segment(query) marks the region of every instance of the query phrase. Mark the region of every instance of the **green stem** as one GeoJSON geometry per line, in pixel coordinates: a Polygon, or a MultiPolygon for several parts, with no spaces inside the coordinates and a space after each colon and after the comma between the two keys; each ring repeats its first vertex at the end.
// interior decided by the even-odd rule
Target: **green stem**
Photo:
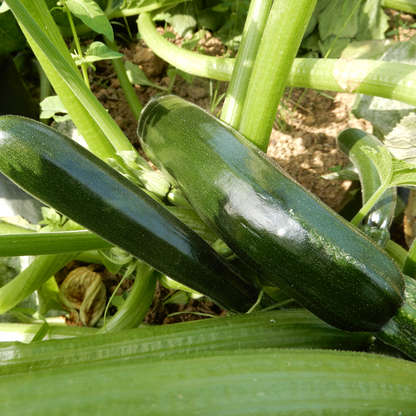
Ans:
{"type": "Polygon", "coordinates": [[[359,224],[364,218],[375,204],[382,195],[386,189],[384,186],[380,186],[375,192],[368,200],[360,210],[351,221],[351,225],[358,226],[359,224]]]}
{"type": "Polygon", "coordinates": [[[222,110],[221,119],[233,127],[238,128],[240,121],[245,98],[255,59],[260,42],[270,11],[272,0],[252,0],[250,6],[243,32],[242,40],[235,63],[223,108],[222,110]]]}
{"type": "Polygon", "coordinates": [[[416,0],[382,0],[381,2],[381,6],[385,8],[390,8],[401,11],[411,14],[416,14],[416,0]]]}
{"type": "Polygon", "coordinates": [[[222,58],[206,59],[206,56],[196,54],[183,48],[180,48],[170,42],[159,34],[156,29],[150,13],[143,13],[139,15],[138,24],[140,35],[152,51],[161,58],[176,67],[188,73],[203,77],[215,79],[222,81],[230,81],[234,63],[234,59],[228,58],[222,58]]]}
{"type": "Polygon", "coordinates": [[[397,264],[399,267],[403,269],[408,253],[405,249],[396,243],[391,240],[389,240],[387,244],[384,248],[384,249],[393,259],[397,264]]]}
{"type": "MultiPolygon", "coordinates": [[[[368,60],[320,59],[297,58],[294,61],[287,80],[287,86],[337,92],[360,93],[372,96],[378,96],[416,105],[416,70],[414,66],[401,63],[368,60]]],[[[139,16],[139,27],[142,37],[148,46],[160,57],[172,65],[188,73],[198,76],[224,81],[230,81],[234,66],[235,60],[230,58],[218,58],[197,54],[178,47],[164,39],[157,31],[149,13],[144,13],[139,16]]]]}
{"type": "Polygon", "coordinates": [[[59,254],[73,252],[77,253],[82,251],[95,250],[114,247],[114,245],[102,239],[89,231],[69,231],[65,232],[60,232],[7,234],[0,235],[0,257],[24,256],[31,255],[59,254]]]}
{"type": "Polygon", "coordinates": [[[67,254],[39,256],[22,272],[11,281],[4,286],[0,288],[0,315],[14,307],[38,289],[51,277],[63,267],[76,257],[77,253],[70,253],[67,254]]]}
{"type": "MultiPolygon", "coordinates": [[[[83,54],[79,41],[79,39],[77,33],[70,10],[66,7],[65,8],[70,25],[77,50],[78,55],[82,58],[83,54]]],[[[90,89],[90,85],[87,70],[87,66],[84,62],[82,65],[81,63],[81,70],[83,75],[84,81],[88,88],[89,89],[90,89]]]]}
{"type": "MultiPolygon", "coordinates": [[[[23,343],[29,343],[38,332],[42,324],[43,323],[33,323],[29,324],[21,323],[0,323],[0,342],[6,342],[17,341],[23,343]]],[[[89,335],[93,335],[99,332],[97,328],[67,326],[64,322],[61,324],[54,324],[54,321],[51,322],[50,318],[45,319],[49,325],[49,330],[46,339],[56,339],[71,338],[89,335]]]]}
{"type": "Polygon", "coordinates": [[[414,240],[410,248],[405,261],[403,268],[403,272],[404,274],[413,278],[416,278],[416,240],[414,240]]]}
{"type": "Polygon", "coordinates": [[[153,300],[157,279],[157,272],[151,267],[141,261],[138,267],[135,281],[131,290],[127,298],[110,321],[106,323],[104,327],[100,329],[99,333],[110,333],[138,327],[142,322],[153,300]]]}
{"type": "Polygon", "coordinates": [[[287,83],[288,76],[310,17],[316,4],[316,0],[280,0],[273,3],[265,30],[259,47],[244,104],[239,130],[243,135],[262,150],[267,151],[270,135],[280,101],[287,83]]]}
{"type": "Polygon", "coordinates": [[[34,61],[36,68],[37,68],[40,80],[40,92],[39,101],[41,102],[46,98],[51,95],[51,85],[48,78],[47,77],[45,72],[40,64],[37,60],[34,61]]]}
{"type": "MultiPolygon", "coordinates": [[[[132,110],[134,117],[138,120],[140,116],[143,107],[140,102],[133,87],[128,78],[123,62],[121,58],[112,60],[113,66],[120,84],[130,108],[132,110]]],[[[105,42],[108,47],[114,51],[118,52],[117,46],[115,42],[111,42],[108,38],[104,37],[105,42]]]]}
{"type": "MultiPolygon", "coordinates": [[[[76,257],[78,252],[55,255],[44,255],[36,257],[32,263],[9,283],[0,288],[0,315],[11,309],[38,289],[50,278],[63,267],[76,257]]],[[[64,231],[77,230],[81,226],[69,220],[63,227],[64,231]]],[[[36,234],[25,234],[24,237],[30,237],[36,234]]]]}

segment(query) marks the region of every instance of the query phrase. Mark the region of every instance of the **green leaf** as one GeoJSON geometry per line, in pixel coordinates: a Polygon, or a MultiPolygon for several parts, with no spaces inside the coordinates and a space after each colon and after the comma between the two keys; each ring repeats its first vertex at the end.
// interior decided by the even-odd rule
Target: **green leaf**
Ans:
{"type": "Polygon", "coordinates": [[[363,152],[369,156],[375,165],[380,177],[382,183],[381,187],[386,188],[393,186],[416,186],[416,165],[394,158],[385,147],[380,146],[378,151],[369,147],[362,147],[363,152]]]}
{"type": "Polygon", "coordinates": [[[38,341],[42,341],[44,337],[48,334],[50,327],[47,321],[45,319],[43,323],[41,326],[38,331],[34,336],[30,342],[31,343],[37,342],[38,341]]]}
{"type": "Polygon", "coordinates": [[[189,294],[187,292],[183,291],[177,291],[170,296],[164,301],[163,305],[170,304],[185,304],[189,302],[190,298],[189,294]]]}
{"type": "Polygon", "coordinates": [[[80,65],[83,63],[90,63],[102,60],[108,59],[112,60],[113,59],[118,59],[124,56],[124,55],[118,52],[112,50],[102,43],[97,41],[92,43],[88,48],[86,52],[84,57],[79,58],[75,59],[76,65],[80,65]]]}
{"type": "Polygon", "coordinates": [[[348,59],[378,59],[382,57],[396,42],[396,41],[389,39],[384,39],[382,40],[369,40],[352,42],[342,51],[341,58],[348,59]]]}
{"type": "Polygon", "coordinates": [[[133,257],[117,247],[112,248],[99,250],[99,255],[105,266],[111,273],[116,274],[120,271],[122,267],[132,261],[133,257]]]}
{"type": "Polygon", "coordinates": [[[225,4],[219,4],[219,5],[212,7],[211,11],[212,10],[216,12],[225,12],[229,10],[229,7],[224,5],[225,4]]]}
{"type": "Polygon", "coordinates": [[[50,310],[63,310],[59,300],[59,288],[56,282],[55,277],[53,277],[45,282],[37,292],[39,301],[39,311],[42,315],[46,315],[50,310]]]}
{"type": "Polygon", "coordinates": [[[140,68],[129,61],[127,61],[123,64],[125,65],[127,75],[129,79],[132,84],[136,84],[142,86],[149,86],[163,90],[166,90],[166,88],[161,87],[151,82],[140,68]]]}
{"type": "Polygon", "coordinates": [[[169,39],[176,39],[176,35],[173,33],[169,31],[166,31],[163,35],[164,38],[169,39]]]}
{"type": "Polygon", "coordinates": [[[331,51],[327,58],[331,59],[335,59],[340,57],[345,48],[347,47],[351,40],[350,38],[338,38],[337,39],[335,35],[331,35],[323,41],[318,42],[320,52],[324,57],[331,47],[331,51]]]}
{"type": "Polygon", "coordinates": [[[41,111],[40,118],[43,119],[48,119],[53,117],[57,114],[68,114],[68,113],[59,96],[55,95],[56,96],[50,96],[46,98],[40,103],[41,111]]]}
{"type": "Polygon", "coordinates": [[[191,50],[195,48],[200,40],[204,38],[207,31],[202,29],[194,34],[190,39],[187,39],[183,40],[181,47],[186,49],[191,50]]]}
{"type": "Polygon", "coordinates": [[[194,77],[194,75],[187,73],[177,68],[170,68],[167,70],[167,74],[170,79],[177,75],[181,76],[187,83],[192,84],[194,77]]]}
{"type": "Polygon", "coordinates": [[[165,21],[172,16],[171,15],[171,14],[167,12],[160,12],[162,13],[157,13],[153,15],[152,20],[155,21],[165,21]]]}
{"type": "Polygon", "coordinates": [[[193,32],[197,27],[197,23],[194,2],[186,2],[177,5],[169,11],[171,17],[165,20],[173,27],[174,31],[182,37],[185,37],[193,32]]]}
{"type": "Polygon", "coordinates": [[[398,159],[393,158],[393,174],[391,180],[391,186],[416,186],[416,165],[408,163],[398,159]]]}
{"type": "Polygon", "coordinates": [[[416,164],[416,114],[412,111],[408,116],[404,117],[396,127],[385,137],[384,144],[393,155],[395,157],[410,163],[416,164]]]}
{"type": "Polygon", "coordinates": [[[80,19],[85,24],[93,30],[98,33],[103,34],[109,39],[113,42],[114,40],[114,35],[112,27],[108,19],[104,13],[97,4],[92,0],[68,0],[64,3],[72,13],[80,19]]]}
{"type": "Polygon", "coordinates": [[[343,30],[341,30],[357,4],[360,0],[332,0],[318,16],[319,32],[321,40],[324,41],[331,35],[338,36],[345,38],[354,38],[358,30],[358,8],[353,14],[343,30]]]}
{"type": "Polygon", "coordinates": [[[0,13],[0,56],[14,51],[19,50],[24,48],[26,44],[26,40],[13,15],[10,11],[5,11],[0,13]]]}
{"type": "Polygon", "coordinates": [[[376,167],[381,179],[382,185],[387,184],[390,180],[392,175],[393,169],[393,159],[390,153],[384,148],[380,146],[378,151],[372,148],[367,146],[363,146],[362,150],[366,155],[370,157],[376,167]]]}
{"type": "Polygon", "coordinates": [[[197,295],[202,296],[201,294],[184,285],[180,284],[182,283],[177,282],[165,275],[159,275],[158,278],[159,282],[166,288],[172,290],[179,290],[188,293],[196,294],[197,295]]]}
{"type": "MultiPolygon", "coordinates": [[[[378,137],[385,136],[390,133],[403,117],[407,116],[411,112],[415,110],[414,106],[409,104],[381,97],[372,97],[360,94],[358,94],[352,110],[352,112],[356,118],[363,118],[369,121],[373,124],[375,133],[378,137]]],[[[398,42],[387,51],[380,59],[382,61],[395,62],[399,62],[411,65],[416,65],[416,40],[412,39],[406,42],[398,42]]]]}
{"type": "Polygon", "coordinates": [[[26,229],[29,232],[39,231],[41,227],[37,224],[32,224],[24,218],[19,215],[14,215],[16,216],[8,217],[0,217],[0,223],[3,224],[7,224],[13,226],[15,226],[19,233],[24,233],[26,229]]]}
{"type": "Polygon", "coordinates": [[[121,296],[116,295],[111,298],[111,304],[117,307],[118,308],[122,306],[124,302],[124,298],[121,296]]]}
{"type": "Polygon", "coordinates": [[[357,40],[384,39],[386,30],[387,31],[389,27],[388,22],[389,18],[384,12],[381,6],[382,0],[367,0],[361,4],[361,9],[358,14],[358,31],[356,37],[357,40]]]}

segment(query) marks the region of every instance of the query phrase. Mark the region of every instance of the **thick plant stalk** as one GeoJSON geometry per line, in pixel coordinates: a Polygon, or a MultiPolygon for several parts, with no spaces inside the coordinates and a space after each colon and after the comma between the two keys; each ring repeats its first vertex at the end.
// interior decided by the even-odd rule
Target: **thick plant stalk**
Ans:
{"type": "Polygon", "coordinates": [[[278,107],[286,85],[288,76],[307,25],[316,4],[316,0],[280,0],[273,3],[264,33],[259,47],[244,104],[240,125],[238,131],[263,151],[267,151],[270,135],[278,107]]]}
{"type": "Polygon", "coordinates": [[[0,257],[24,256],[31,255],[59,254],[73,252],[77,253],[90,250],[96,250],[114,247],[114,245],[104,240],[91,232],[85,230],[83,231],[54,232],[42,233],[32,233],[10,234],[0,235],[0,257]]]}
{"type": "MultiPolygon", "coordinates": [[[[388,98],[416,105],[416,68],[411,65],[400,63],[366,60],[326,59],[316,59],[298,58],[294,61],[287,80],[287,86],[294,87],[299,87],[338,92],[360,93],[373,96],[388,98]]],[[[184,71],[194,75],[224,81],[230,81],[235,61],[230,58],[219,58],[201,55],[180,48],[164,39],[157,31],[149,13],[140,14],[138,21],[140,32],[147,45],[160,57],[172,65],[184,71]]]]}
{"type": "Polygon", "coordinates": [[[141,13],[138,19],[138,28],[142,38],[153,52],[161,58],[176,67],[186,72],[199,76],[224,81],[230,81],[234,63],[234,59],[228,58],[222,58],[206,59],[206,56],[196,54],[183,48],[180,48],[168,41],[159,34],[156,29],[150,13],[141,13]]]}
{"type": "Polygon", "coordinates": [[[140,358],[71,366],[65,369],[57,368],[32,374],[28,373],[18,374],[0,378],[0,400],[2,404],[2,416],[73,415],[82,416],[98,415],[163,415],[180,416],[187,414],[214,415],[218,416],[243,415],[311,416],[348,414],[359,416],[413,415],[416,407],[416,364],[379,355],[349,352],[309,350],[299,350],[233,351],[205,352],[160,359],[144,360],[140,358]]]}
{"type": "Polygon", "coordinates": [[[414,0],[382,0],[381,2],[381,6],[385,8],[390,8],[407,13],[412,14],[416,14],[416,1],[414,0]]]}
{"type": "Polygon", "coordinates": [[[272,0],[253,0],[251,2],[244,29],[241,43],[236,60],[225,100],[221,114],[221,119],[228,124],[237,129],[240,123],[242,111],[247,90],[258,48],[270,11],[272,0]]]}
{"type": "Polygon", "coordinates": [[[137,329],[91,337],[87,339],[55,340],[34,344],[29,346],[18,343],[0,346],[0,376],[71,366],[75,363],[82,364],[113,361],[125,358],[138,358],[143,360],[153,357],[166,357],[212,350],[233,350],[275,348],[308,348],[354,350],[368,347],[371,335],[367,333],[350,333],[339,330],[326,324],[303,308],[292,310],[264,312],[240,315],[161,326],[142,326],[137,329]]]}

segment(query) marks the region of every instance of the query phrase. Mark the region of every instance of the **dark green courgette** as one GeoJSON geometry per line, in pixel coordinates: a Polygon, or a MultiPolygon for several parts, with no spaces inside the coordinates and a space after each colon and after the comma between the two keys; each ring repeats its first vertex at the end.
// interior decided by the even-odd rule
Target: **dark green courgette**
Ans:
{"type": "MultiPolygon", "coordinates": [[[[381,185],[381,181],[377,169],[369,157],[361,149],[364,145],[376,149],[384,144],[374,136],[362,130],[354,128],[349,128],[342,131],[337,138],[337,144],[340,150],[349,158],[356,168],[360,179],[361,185],[363,204],[364,205],[381,185]]],[[[390,238],[389,230],[393,220],[396,203],[396,187],[391,187],[386,190],[366,217],[364,222],[359,228],[373,239],[379,245],[384,248],[390,238]]]]}
{"type": "Polygon", "coordinates": [[[198,235],[144,192],[91,153],[64,135],[41,123],[15,116],[2,116],[0,120],[0,171],[29,193],[86,228],[144,261],[159,271],[209,297],[230,312],[247,312],[257,300],[259,292],[254,283],[238,274],[198,235]]]}
{"type": "Polygon", "coordinates": [[[302,305],[333,326],[347,330],[377,332],[393,317],[402,304],[405,285],[402,273],[390,257],[365,235],[352,226],[294,180],[278,166],[237,132],[200,108],[175,96],[166,96],[151,101],[143,111],[139,121],[138,134],[146,153],[156,166],[171,178],[173,184],[181,190],[191,205],[238,257],[273,285],[280,288],[302,305]]]}

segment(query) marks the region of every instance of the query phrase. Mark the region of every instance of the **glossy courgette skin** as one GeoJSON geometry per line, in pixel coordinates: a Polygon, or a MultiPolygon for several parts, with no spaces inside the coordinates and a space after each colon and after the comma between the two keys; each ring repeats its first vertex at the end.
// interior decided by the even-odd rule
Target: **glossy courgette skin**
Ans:
{"type": "Polygon", "coordinates": [[[216,232],[238,257],[273,285],[277,286],[302,305],[333,326],[346,330],[376,332],[392,318],[403,302],[404,280],[400,269],[377,245],[311,194],[239,133],[200,108],[178,97],[166,96],[151,101],[142,112],[138,128],[138,136],[147,155],[157,167],[170,177],[174,186],[179,187],[189,202],[201,217],[216,232]]]}
{"type": "Polygon", "coordinates": [[[143,191],[90,152],[66,136],[39,122],[16,116],[1,116],[0,121],[0,171],[30,194],[106,240],[121,248],[177,281],[209,297],[225,309],[234,312],[247,312],[257,300],[259,292],[253,282],[238,274],[198,235],[143,191]]]}

